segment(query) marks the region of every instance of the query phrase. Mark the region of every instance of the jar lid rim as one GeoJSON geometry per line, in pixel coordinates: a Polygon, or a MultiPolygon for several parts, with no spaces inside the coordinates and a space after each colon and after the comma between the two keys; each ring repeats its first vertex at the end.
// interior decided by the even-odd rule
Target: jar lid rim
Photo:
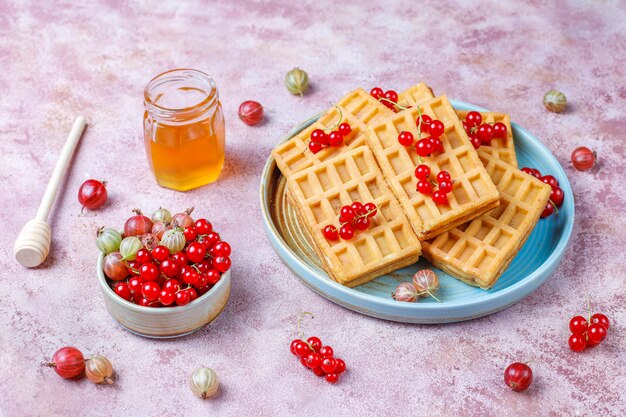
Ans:
{"type": "Polygon", "coordinates": [[[144,90],[144,102],[146,106],[161,113],[173,114],[175,113],[179,114],[199,109],[208,106],[214,102],[217,96],[217,90],[215,81],[207,74],[199,70],[188,68],[176,68],[164,72],[157,75],[149,81],[144,90]],[[162,84],[180,79],[180,77],[195,78],[206,83],[207,87],[207,93],[205,98],[201,101],[191,106],[174,108],[157,104],[151,97],[151,91],[162,84]]]}

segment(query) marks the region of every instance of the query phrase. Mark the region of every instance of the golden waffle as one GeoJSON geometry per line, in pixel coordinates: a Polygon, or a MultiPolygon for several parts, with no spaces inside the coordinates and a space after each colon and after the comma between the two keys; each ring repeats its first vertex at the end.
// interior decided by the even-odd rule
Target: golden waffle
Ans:
{"type": "Polygon", "coordinates": [[[365,145],[365,131],[367,123],[373,123],[394,113],[362,89],[358,88],[345,96],[338,103],[338,107],[331,108],[314,123],[287,141],[279,145],[272,151],[272,155],[284,176],[288,178],[294,173],[325,161],[347,150],[365,145]],[[314,155],[308,148],[311,134],[315,129],[328,129],[336,125],[340,118],[351,126],[352,132],[345,137],[343,145],[338,147],[326,147],[314,155]]]}
{"type": "Polygon", "coordinates": [[[498,207],[469,222],[440,235],[431,241],[423,242],[424,256],[433,264],[468,284],[487,289],[493,286],[518,252],[536,224],[548,200],[551,190],[550,186],[481,150],[477,151],[501,196],[501,201],[498,207]]]}
{"type": "MultiPolygon", "coordinates": [[[[487,123],[492,124],[496,122],[504,123],[507,128],[507,134],[505,138],[492,139],[491,143],[488,145],[483,144],[479,149],[515,167],[518,167],[513,139],[512,130],[510,122],[510,118],[507,114],[491,112],[479,112],[482,117],[483,123],[487,123]]],[[[464,121],[469,110],[457,110],[457,116],[464,121]]]]}
{"type": "Polygon", "coordinates": [[[420,164],[414,147],[407,148],[399,144],[397,138],[399,133],[404,130],[411,131],[417,140],[416,120],[419,108],[415,107],[394,115],[368,128],[367,141],[381,167],[386,179],[402,206],[420,240],[429,239],[470,220],[497,206],[499,202],[499,193],[487,173],[446,96],[441,96],[419,104],[423,113],[441,121],[445,127],[445,133],[440,137],[445,151],[421,159],[431,168],[431,178],[435,178],[438,171],[445,170],[450,173],[454,182],[454,189],[448,195],[449,204],[438,206],[433,202],[431,196],[419,193],[416,189],[415,167],[420,164]]]}
{"type": "Polygon", "coordinates": [[[352,287],[362,284],[387,273],[416,262],[421,252],[421,245],[397,201],[391,193],[369,148],[362,146],[294,174],[288,180],[288,198],[297,213],[299,222],[307,231],[308,236],[326,271],[332,279],[341,284],[352,287]],[[373,202],[378,206],[378,212],[371,220],[370,229],[356,233],[353,239],[347,240],[328,241],[323,234],[324,227],[331,224],[339,228],[338,217],[342,206],[350,204],[357,201],[362,203],[373,202]]]}
{"type": "Polygon", "coordinates": [[[431,99],[435,97],[432,90],[429,86],[424,83],[420,83],[409,88],[403,92],[399,94],[398,100],[398,104],[403,107],[411,107],[431,99]]]}

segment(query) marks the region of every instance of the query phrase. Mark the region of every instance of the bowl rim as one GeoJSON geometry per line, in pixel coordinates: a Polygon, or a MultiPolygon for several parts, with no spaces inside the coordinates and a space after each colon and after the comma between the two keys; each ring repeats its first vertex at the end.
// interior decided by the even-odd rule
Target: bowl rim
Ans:
{"type": "Polygon", "coordinates": [[[119,303],[126,308],[138,312],[161,315],[174,312],[183,313],[188,310],[192,310],[196,306],[210,299],[214,293],[230,282],[232,267],[222,275],[220,279],[211,289],[201,296],[184,306],[152,307],[141,306],[130,302],[122,298],[115,293],[108,283],[103,271],[103,263],[105,254],[100,252],[96,265],[99,284],[106,294],[105,296],[111,297],[113,301],[119,303]]]}
{"type": "MultiPolygon", "coordinates": [[[[501,304],[505,301],[505,306],[515,303],[534,291],[533,287],[539,280],[539,285],[544,282],[551,276],[551,272],[560,262],[565,252],[573,230],[575,211],[573,192],[567,176],[562,166],[549,149],[535,136],[526,129],[511,121],[511,127],[530,139],[530,143],[548,156],[558,172],[550,173],[559,179],[559,186],[564,191],[565,201],[560,211],[566,218],[566,222],[558,242],[550,254],[541,265],[525,277],[509,286],[490,294],[488,299],[483,298],[467,301],[456,300],[443,303],[399,303],[394,300],[364,293],[342,285],[328,278],[318,275],[326,273],[303,262],[300,258],[283,239],[274,224],[270,213],[267,182],[277,166],[271,153],[266,162],[261,176],[260,189],[260,200],[263,224],[269,239],[280,258],[280,250],[291,262],[285,262],[298,278],[326,298],[340,305],[345,305],[324,293],[322,286],[336,290],[341,296],[348,297],[341,300],[352,303],[357,301],[370,303],[395,310],[397,314],[410,314],[431,312],[438,314],[464,307],[474,307],[487,303],[501,304]],[[511,303],[510,299],[514,294],[522,294],[511,303]],[[295,272],[296,267],[303,272],[295,272]],[[306,279],[301,275],[307,275],[306,279]]],[[[315,122],[325,112],[320,112],[295,127],[282,138],[278,144],[286,141],[315,122]]],[[[459,100],[450,99],[452,105],[455,109],[491,112],[491,110],[459,100]]]]}

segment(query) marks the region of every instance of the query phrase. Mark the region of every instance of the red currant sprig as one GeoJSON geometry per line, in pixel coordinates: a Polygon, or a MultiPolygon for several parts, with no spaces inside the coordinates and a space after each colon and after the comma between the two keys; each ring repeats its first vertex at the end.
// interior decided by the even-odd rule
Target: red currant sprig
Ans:
{"type": "Polygon", "coordinates": [[[534,168],[524,167],[520,170],[534,177],[551,186],[552,190],[548,201],[541,215],[542,218],[548,217],[554,213],[558,214],[558,209],[562,206],[564,199],[564,194],[562,190],[559,186],[558,180],[554,176],[550,175],[542,176],[539,170],[534,168]]]}
{"type": "Polygon", "coordinates": [[[493,125],[486,123],[482,123],[482,115],[476,111],[470,111],[462,122],[464,128],[469,137],[472,144],[475,149],[478,149],[482,144],[489,145],[492,139],[497,138],[505,138],[507,133],[507,128],[505,124],[500,122],[493,123],[493,125]]]}
{"type": "Polygon", "coordinates": [[[380,87],[375,87],[370,91],[370,95],[381,102],[384,105],[396,113],[398,108],[403,110],[407,108],[400,106],[397,104],[398,100],[398,95],[396,91],[392,90],[383,91],[380,87]]]}
{"type": "Polygon", "coordinates": [[[332,347],[323,345],[321,339],[315,336],[310,337],[305,340],[303,331],[301,329],[301,321],[307,314],[313,318],[312,314],[308,312],[304,312],[299,316],[297,324],[297,334],[298,338],[292,341],[290,347],[291,353],[298,357],[303,365],[307,368],[312,370],[315,375],[320,376],[324,376],[327,382],[334,384],[339,380],[339,375],[346,371],[346,364],[342,359],[334,357],[334,351],[332,347]]]}
{"type": "MultiPolygon", "coordinates": [[[[443,145],[439,137],[444,133],[445,128],[443,123],[439,120],[434,120],[429,116],[422,113],[420,108],[418,106],[418,117],[416,120],[416,124],[418,131],[418,137],[421,137],[422,133],[426,133],[430,135],[429,137],[419,139],[415,145],[415,149],[421,163],[421,157],[425,157],[430,155],[435,152],[439,152],[443,151],[443,145]]],[[[401,131],[398,137],[398,140],[401,145],[407,147],[413,146],[414,142],[414,135],[408,131],[401,131]]]]}
{"type": "Polygon", "coordinates": [[[418,180],[416,186],[417,191],[422,194],[428,195],[432,194],[431,197],[435,204],[440,205],[448,204],[447,194],[452,191],[454,182],[452,181],[451,176],[447,171],[443,170],[438,173],[436,177],[437,181],[436,183],[430,179],[430,169],[426,164],[421,164],[416,167],[415,175],[418,180]],[[433,192],[432,187],[437,185],[439,188],[433,192]]]}
{"type": "MultiPolygon", "coordinates": [[[[601,313],[595,313],[587,319],[581,315],[573,316],[569,323],[569,328],[571,332],[568,342],[570,349],[576,352],[580,352],[584,351],[586,347],[592,347],[601,343],[606,337],[610,325],[608,317],[601,313]]],[[[590,314],[591,309],[588,303],[588,314],[590,314]]]]}
{"type": "Polygon", "coordinates": [[[345,240],[352,239],[356,231],[363,231],[368,229],[371,223],[370,218],[377,214],[377,208],[376,204],[370,202],[365,204],[359,202],[355,202],[350,205],[343,206],[340,211],[339,220],[340,226],[339,231],[334,225],[328,225],[323,229],[323,233],[326,239],[330,241],[336,241],[340,237],[345,240]]]}
{"type": "Polygon", "coordinates": [[[308,146],[309,150],[314,154],[329,146],[336,147],[341,146],[344,141],[344,137],[350,134],[352,130],[350,125],[344,121],[342,124],[343,117],[341,109],[337,106],[335,106],[339,112],[339,120],[334,126],[324,129],[315,129],[311,134],[308,146]],[[330,133],[326,133],[326,131],[330,131],[330,133]],[[337,128],[337,130],[333,129],[337,128]]]}

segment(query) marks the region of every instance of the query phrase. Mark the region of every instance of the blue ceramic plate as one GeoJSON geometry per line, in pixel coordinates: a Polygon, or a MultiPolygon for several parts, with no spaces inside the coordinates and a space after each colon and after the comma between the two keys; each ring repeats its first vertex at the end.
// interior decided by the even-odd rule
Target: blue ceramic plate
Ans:
{"type": "MultiPolygon", "coordinates": [[[[438,323],[462,321],[491,314],[514,304],[534,291],[550,277],[562,258],[572,231],[574,219],[574,204],[572,191],[565,173],[556,159],[540,141],[524,128],[512,123],[517,158],[520,167],[529,166],[556,177],[565,195],[564,203],[558,214],[540,220],[519,253],[493,288],[487,291],[464,284],[422,259],[415,265],[401,269],[355,288],[345,287],[331,280],[321,267],[318,259],[307,240],[285,195],[285,182],[272,157],[267,161],[261,180],[261,203],[264,225],[270,242],[282,260],[302,281],[320,295],[351,310],[382,319],[414,323],[438,323]],[[390,297],[398,282],[411,281],[414,272],[424,268],[431,268],[439,275],[441,288],[437,296],[443,301],[438,303],[430,297],[414,303],[397,302],[390,297]]],[[[453,107],[462,110],[489,111],[480,107],[452,100],[453,107]]],[[[284,140],[288,139],[318,119],[317,115],[294,129],[284,140]]]]}

